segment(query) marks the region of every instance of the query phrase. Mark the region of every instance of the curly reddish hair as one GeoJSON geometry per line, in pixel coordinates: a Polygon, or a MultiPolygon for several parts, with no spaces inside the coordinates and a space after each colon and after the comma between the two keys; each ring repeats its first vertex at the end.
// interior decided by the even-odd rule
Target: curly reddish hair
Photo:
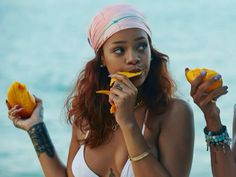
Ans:
{"type": "MultiPolygon", "coordinates": [[[[113,128],[116,124],[114,116],[109,112],[110,106],[106,95],[95,94],[97,90],[110,90],[109,84],[108,71],[106,67],[102,68],[100,67],[102,50],[100,49],[97,53],[94,59],[90,60],[85,67],[80,73],[74,88],[68,97],[65,105],[67,110],[68,120],[72,125],[74,123],[84,133],[88,130],[90,131],[89,135],[84,142],[84,140],[79,140],[92,148],[100,145],[111,138],[113,128]]],[[[138,99],[142,99],[147,108],[156,114],[164,113],[174,93],[176,87],[167,69],[167,64],[169,59],[167,55],[159,52],[150,44],[151,52],[151,61],[149,73],[143,85],[139,88],[138,99]]]]}

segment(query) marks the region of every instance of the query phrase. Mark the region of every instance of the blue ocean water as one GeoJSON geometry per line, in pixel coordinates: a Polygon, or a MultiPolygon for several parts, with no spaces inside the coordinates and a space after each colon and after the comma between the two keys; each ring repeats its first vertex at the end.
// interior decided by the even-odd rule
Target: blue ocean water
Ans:
{"type": "Polygon", "coordinates": [[[233,111],[233,106],[236,101],[236,81],[235,74],[236,56],[235,52],[236,46],[236,21],[236,1],[230,0],[223,1],[219,0],[212,1],[198,0],[183,0],[179,1],[165,0],[150,1],[132,0],[121,1],[107,0],[98,1],[88,0],[84,1],[80,0],[44,0],[40,1],[18,0],[0,0],[0,6],[0,132],[0,177],[38,177],[43,176],[37,157],[27,133],[15,128],[7,117],[7,110],[5,104],[5,99],[8,86],[16,80],[26,83],[30,90],[44,101],[45,121],[54,144],[63,162],[66,163],[67,156],[71,133],[70,126],[66,124],[63,108],[64,102],[72,87],[77,75],[87,61],[93,57],[93,52],[88,43],[86,37],[87,29],[91,19],[99,9],[110,3],[125,2],[133,4],[142,11],[147,17],[153,33],[153,41],[156,48],[170,56],[169,68],[178,86],[178,95],[189,103],[193,109],[195,117],[195,147],[191,177],[211,177],[209,152],[207,152],[202,130],[205,124],[202,113],[194,104],[189,94],[189,85],[186,81],[184,74],[185,67],[193,68],[198,67],[204,67],[216,69],[223,76],[224,84],[229,86],[229,93],[216,102],[221,109],[222,122],[227,126],[231,135],[233,111]]]}

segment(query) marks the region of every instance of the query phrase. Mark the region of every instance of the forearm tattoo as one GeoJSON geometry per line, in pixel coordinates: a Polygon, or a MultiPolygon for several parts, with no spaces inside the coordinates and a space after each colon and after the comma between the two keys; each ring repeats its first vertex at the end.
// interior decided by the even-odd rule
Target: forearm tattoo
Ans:
{"type": "Polygon", "coordinates": [[[28,131],[28,133],[30,137],[35,149],[38,156],[39,157],[41,153],[46,153],[49,157],[53,158],[55,155],[55,151],[52,143],[46,128],[45,124],[42,122],[31,127],[28,131]]]}
{"type": "Polygon", "coordinates": [[[113,171],[111,167],[110,170],[109,177],[115,177],[115,173],[114,175],[113,171]]]}

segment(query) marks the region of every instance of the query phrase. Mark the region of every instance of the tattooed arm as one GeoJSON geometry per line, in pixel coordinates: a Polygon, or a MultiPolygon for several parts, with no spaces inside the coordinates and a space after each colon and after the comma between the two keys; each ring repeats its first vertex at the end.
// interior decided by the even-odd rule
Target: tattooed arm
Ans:
{"type": "Polygon", "coordinates": [[[39,160],[43,171],[45,176],[48,177],[65,177],[67,176],[65,167],[61,162],[57,155],[53,145],[52,143],[46,127],[44,123],[40,122],[41,123],[36,124],[29,129],[28,132],[29,135],[33,144],[39,160]]]}
{"type": "Polygon", "coordinates": [[[46,128],[45,124],[43,122],[43,110],[42,101],[36,97],[37,105],[30,118],[26,119],[22,119],[20,116],[19,112],[24,108],[22,108],[18,105],[11,108],[7,102],[7,105],[9,109],[9,110],[8,114],[10,119],[12,120],[15,127],[22,129],[28,132],[29,135],[33,144],[45,176],[48,177],[64,177],[71,176],[73,175],[68,175],[66,171],[66,167],[62,164],[57,155],[46,128]]]}

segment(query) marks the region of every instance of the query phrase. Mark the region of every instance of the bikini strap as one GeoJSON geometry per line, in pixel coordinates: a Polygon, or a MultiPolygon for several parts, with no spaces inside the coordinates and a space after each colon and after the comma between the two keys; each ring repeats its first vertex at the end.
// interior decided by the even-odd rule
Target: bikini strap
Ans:
{"type": "Polygon", "coordinates": [[[148,108],[145,112],[145,117],[142,128],[142,134],[143,136],[145,131],[146,125],[146,124],[149,112],[149,110],[148,108]]]}

